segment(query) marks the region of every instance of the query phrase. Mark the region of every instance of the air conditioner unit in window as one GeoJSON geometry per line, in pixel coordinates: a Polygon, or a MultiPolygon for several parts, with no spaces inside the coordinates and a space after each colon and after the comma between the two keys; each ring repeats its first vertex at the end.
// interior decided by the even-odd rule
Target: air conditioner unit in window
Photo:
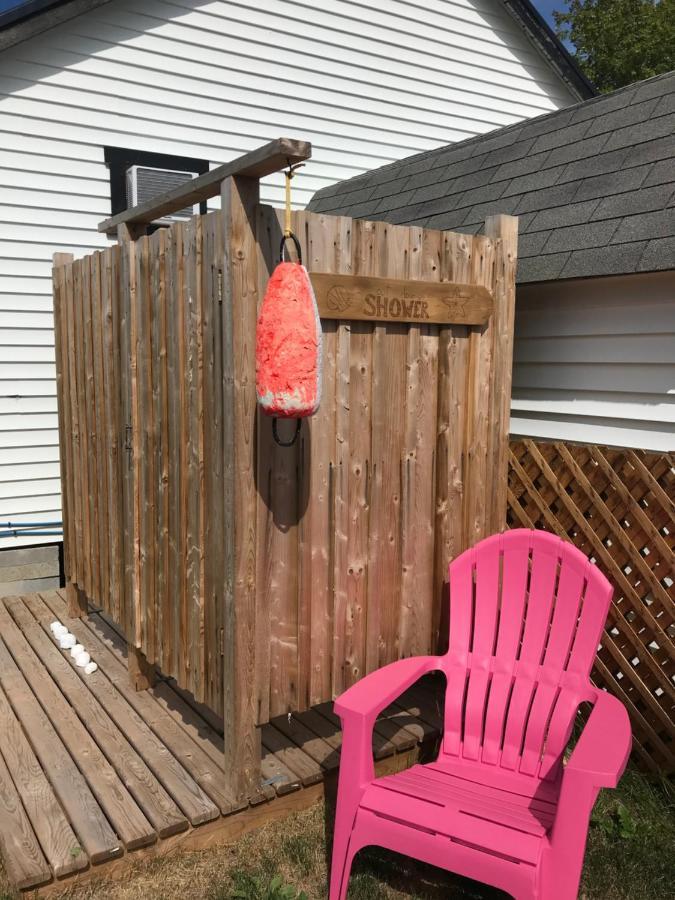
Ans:
{"type": "MultiPolygon", "coordinates": [[[[166,169],[137,165],[133,165],[126,170],[127,207],[132,207],[144,203],[197,177],[198,173],[194,172],[166,169]]],[[[183,221],[200,212],[199,204],[184,208],[160,219],[156,220],[156,224],[170,224],[175,221],[183,221]]]]}

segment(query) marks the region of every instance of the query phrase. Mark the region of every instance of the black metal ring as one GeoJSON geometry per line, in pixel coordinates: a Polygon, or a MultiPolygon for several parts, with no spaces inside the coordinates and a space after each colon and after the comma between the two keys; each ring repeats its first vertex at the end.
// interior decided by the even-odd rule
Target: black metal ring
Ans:
{"type": "Polygon", "coordinates": [[[280,262],[284,262],[284,254],[286,241],[290,238],[294,243],[298,259],[298,263],[302,266],[302,253],[300,244],[296,236],[292,232],[288,235],[284,235],[281,240],[280,247],[280,262]]]}
{"type": "Polygon", "coordinates": [[[301,419],[297,418],[295,419],[296,425],[292,439],[287,442],[282,441],[279,436],[277,424],[279,420],[276,416],[272,422],[272,430],[274,439],[277,444],[282,447],[291,447],[296,441],[301,429],[301,419]]]}

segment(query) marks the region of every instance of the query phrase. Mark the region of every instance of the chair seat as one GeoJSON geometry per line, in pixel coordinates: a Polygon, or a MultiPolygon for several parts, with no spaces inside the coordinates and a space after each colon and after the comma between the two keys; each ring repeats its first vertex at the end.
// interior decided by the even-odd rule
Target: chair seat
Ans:
{"type": "Polygon", "coordinates": [[[457,776],[432,764],[415,766],[403,772],[375,780],[365,791],[359,806],[376,815],[432,834],[445,836],[453,841],[515,862],[533,865],[537,863],[543,842],[555,818],[556,802],[487,785],[479,781],[457,776]]]}

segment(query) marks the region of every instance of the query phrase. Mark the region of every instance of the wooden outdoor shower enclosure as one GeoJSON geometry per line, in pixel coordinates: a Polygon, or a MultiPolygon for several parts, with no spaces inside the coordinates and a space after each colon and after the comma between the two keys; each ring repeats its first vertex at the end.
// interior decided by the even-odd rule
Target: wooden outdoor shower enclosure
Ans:
{"type": "MultiPolygon", "coordinates": [[[[485,286],[495,306],[485,325],[435,325],[324,319],[323,399],[317,416],[303,422],[299,440],[289,449],[273,443],[270,419],[257,414],[255,398],[255,314],[277,256],[281,233],[279,211],[259,203],[258,178],[282,167],[290,151],[276,142],[195,181],[194,193],[118,215],[120,243],[79,260],[56,255],[54,283],[66,575],[71,596],[104,609],[124,630],[132,656],[144,657],[224,718],[226,770],[236,793],[254,790],[257,770],[256,723],[332,698],[368,671],[403,656],[428,652],[436,648],[448,562],[471,543],[505,526],[507,445],[513,328],[516,220],[499,216],[487,221],[484,235],[473,236],[300,212],[293,213],[293,225],[309,271],[485,286]],[[145,224],[159,214],[220,192],[221,209],[145,235],[145,224]]],[[[295,159],[309,156],[309,145],[291,142],[295,159]]]]}

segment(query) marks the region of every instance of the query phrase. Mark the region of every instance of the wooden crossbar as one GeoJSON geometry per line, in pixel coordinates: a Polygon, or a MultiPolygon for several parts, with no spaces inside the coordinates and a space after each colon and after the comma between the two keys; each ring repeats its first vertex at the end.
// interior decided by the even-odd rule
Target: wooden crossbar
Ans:
{"type": "Polygon", "coordinates": [[[98,231],[114,235],[119,225],[145,225],[185,207],[200,203],[219,194],[222,182],[228,177],[233,175],[261,178],[280,170],[288,164],[295,164],[311,157],[311,143],[282,137],[274,140],[259,148],[211,170],[180,186],[143,203],[115,215],[99,223],[98,231]]]}

